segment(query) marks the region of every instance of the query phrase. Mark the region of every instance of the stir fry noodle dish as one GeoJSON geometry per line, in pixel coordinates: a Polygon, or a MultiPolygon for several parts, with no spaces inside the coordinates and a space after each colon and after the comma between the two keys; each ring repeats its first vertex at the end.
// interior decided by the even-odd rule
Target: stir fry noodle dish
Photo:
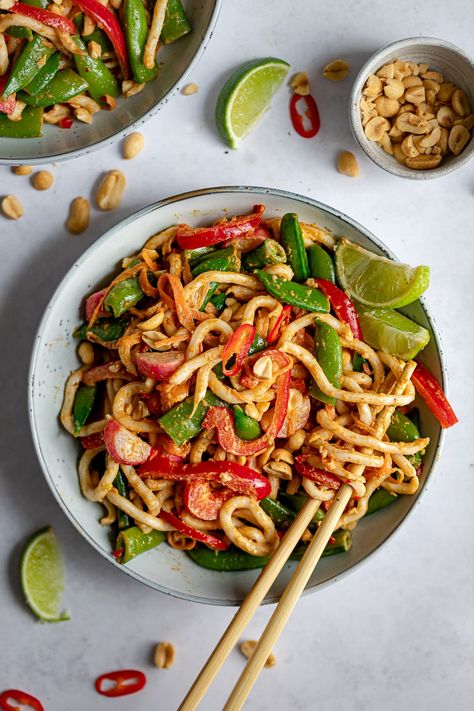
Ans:
{"type": "MultiPolygon", "coordinates": [[[[380,257],[318,225],[302,223],[296,214],[266,215],[261,203],[248,214],[197,227],[179,223],[151,236],[138,253],[124,258],[116,277],[95,293],[84,295],[84,323],[74,331],[81,365],[68,377],[60,419],[63,426],[80,444],[78,475],[82,496],[105,507],[100,523],[111,527],[114,543],[110,553],[122,564],[163,542],[188,554],[198,565],[215,570],[242,570],[264,566],[309,496],[322,503],[292,556],[301,557],[340,487],[348,483],[354,492],[324,555],[348,552],[358,520],[417,492],[423,473],[423,457],[430,440],[422,436],[415,397],[420,396],[444,428],[457,422],[440,386],[418,355],[430,340],[429,332],[396,310],[417,299],[429,282],[428,267],[411,267],[380,257]]],[[[114,265],[104,265],[104,273],[114,270],[114,265]]]]}

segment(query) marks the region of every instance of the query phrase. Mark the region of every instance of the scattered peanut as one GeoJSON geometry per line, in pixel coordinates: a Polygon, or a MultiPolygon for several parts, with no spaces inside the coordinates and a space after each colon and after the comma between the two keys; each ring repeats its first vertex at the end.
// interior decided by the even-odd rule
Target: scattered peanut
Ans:
{"type": "Polygon", "coordinates": [[[12,172],[16,175],[24,176],[29,175],[33,172],[33,168],[30,166],[24,165],[20,165],[18,166],[13,166],[12,168],[12,172]]]}
{"type": "Polygon", "coordinates": [[[323,76],[328,79],[334,81],[340,81],[344,80],[347,76],[349,72],[349,66],[348,62],[342,59],[337,59],[327,64],[323,69],[323,76]]]}
{"type": "Polygon", "coordinates": [[[7,218],[15,220],[20,218],[24,213],[22,205],[18,199],[13,195],[7,195],[2,199],[1,204],[1,209],[3,213],[7,218]]]}
{"type": "Polygon", "coordinates": [[[186,96],[195,94],[199,91],[199,87],[198,84],[194,83],[189,83],[184,86],[181,92],[182,94],[186,96]]]}
{"type": "Polygon", "coordinates": [[[95,359],[94,350],[93,344],[87,341],[82,341],[78,347],[77,352],[78,356],[84,365],[92,365],[95,359]]]}
{"type": "Polygon", "coordinates": [[[43,170],[38,172],[34,174],[32,180],[32,184],[35,189],[40,191],[47,190],[52,186],[53,182],[53,175],[48,171],[43,170]]]}
{"type": "Polygon", "coordinates": [[[134,158],[143,150],[144,146],[144,137],[142,133],[138,132],[133,132],[126,137],[124,141],[123,148],[123,158],[130,160],[134,158]]]}
{"type": "Polygon", "coordinates": [[[72,200],[70,206],[69,215],[66,224],[67,230],[73,234],[80,234],[88,228],[90,219],[90,208],[88,200],[83,197],[77,197],[72,200]]]}
{"type": "Polygon", "coordinates": [[[174,661],[175,654],[175,650],[173,645],[169,642],[161,642],[155,647],[154,662],[157,668],[162,669],[169,669],[172,665],[174,661]]]}
{"type": "MultiPolygon", "coordinates": [[[[250,658],[253,652],[257,645],[257,641],[253,640],[246,640],[241,643],[239,648],[241,652],[246,658],[250,658]]],[[[268,668],[274,667],[276,663],[276,659],[273,653],[270,654],[264,666],[268,668]]]]}
{"type": "Polygon", "coordinates": [[[106,211],[114,209],[119,206],[126,183],[125,175],[120,170],[110,170],[103,179],[99,187],[96,198],[97,206],[102,210],[106,211]]]}
{"type": "Polygon", "coordinates": [[[381,148],[407,167],[417,169],[435,169],[447,154],[459,155],[469,142],[474,124],[474,117],[465,91],[445,79],[441,72],[432,70],[424,63],[405,62],[397,59],[385,65],[368,77],[363,88],[360,102],[361,122],[368,139],[379,144],[381,148]]]}
{"type": "Polygon", "coordinates": [[[308,77],[305,72],[297,72],[291,79],[289,84],[292,90],[297,94],[301,96],[305,96],[310,94],[310,86],[308,77]]]}
{"type": "Polygon", "coordinates": [[[337,170],[341,173],[350,177],[359,177],[359,168],[357,160],[355,156],[352,152],[344,151],[339,154],[337,161],[337,170]]]}

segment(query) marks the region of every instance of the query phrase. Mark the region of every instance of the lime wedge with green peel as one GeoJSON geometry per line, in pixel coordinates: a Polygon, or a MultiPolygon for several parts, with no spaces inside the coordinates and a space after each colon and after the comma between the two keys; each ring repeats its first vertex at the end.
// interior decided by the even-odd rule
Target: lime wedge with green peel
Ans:
{"type": "Polygon", "coordinates": [[[289,63],[277,58],[269,57],[248,62],[235,71],[225,83],[219,95],[215,113],[217,127],[224,140],[233,148],[237,148],[240,141],[268,108],[274,95],[285,79],[290,67],[289,63]]]}
{"type": "Polygon", "coordinates": [[[58,622],[70,619],[67,613],[59,613],[59,607],[63,589],[64,573],[59,545],[56,537],[51,528],[48,527],[40,530],[31,537],[26,544],[21,555],[20,572],[21,586],[27,603],[37,617],[45,622],[58,622]]]}
{"type": "Polygon", "coordinates": [[[416,300],[429,287],[429,267],[425,266],[413,267],[384,258],[346,240],[341,238],[336,248],[336,268],[339,281],[352,298],[367,306],[377,308],[399,308],[416,300]]]}
{"type": "Polygon", "coordinates": [[[428,344],[430,337],[429,331],[393,309],[371,309],[363,307],[357,304],[357,309],[364,338],[367,343],[375,349],[391,354],[403,360],[411,360],[428,344]]]}

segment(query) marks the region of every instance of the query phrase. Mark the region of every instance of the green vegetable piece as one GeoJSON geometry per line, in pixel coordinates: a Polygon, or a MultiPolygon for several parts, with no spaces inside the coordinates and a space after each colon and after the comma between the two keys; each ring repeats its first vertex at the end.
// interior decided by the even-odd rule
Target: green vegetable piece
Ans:
{"type": "Polygon", "coordinates": [[[391,504],[398,498],[396,493],[390,492],[384,489],[380,488],[373,492],[369,499],[367,509],[366,516],[375,513],[391,504]]]}
{"type": "Polygon", "coordinates": [[[299,282],[307,279],[309,275],[309,266],[302,233],[298,218],[295,213],[287,213],[282,217],[280,228],[281,241],[287,255],[288,262],[294,273],[294,279],[299,282]]]}
{"type": "Polygon", "coordinates": [[[138,527],[134,526],[119,532],[116,542],[116,549],[123,552],[117,560],[122,564],[127,563],[137,556],[158,546],[165,540],[165,534],[161,531],[153,530],[149,533],[145,534],[138,527]]]}
{"type": "Polygon", "coordinates": [[[194,249],[190,249],[184,250],[184,254],[186,258],[192,267],[197,265],[201,261],[211,254],[217,251],[213,246],[206,246],[194,249]]]}
{"type": "Polygon", "coordinates": [[[365,364],[366,360],[357,352],[355,352],[352,361],[352,366],[354,371],[357,372],[361,372],[364,364],[365,364]]]}
{"type": "Polygon", "coordinates": [[[418,430],[419,431],[421,431],[420,426],[420,412],[418,408],[414,408],[410,410],[410,411],[407,415],[408,418],[414,423],[418,430]]]}
{"type": "Polygon", "coordinates": [[[164,21],[160,37],[161,41],[166,45],[171,43],[183,37],[191,31],[192,27],[184,9],[181,0],[168,0],[164,21]]]}
{"type": "Polygon", "coordinates": [[[244,440],[252,440],[256,439],[262,435],[262,430],[258,421],[246,415],[241,407],[236,404],[233,409],[234,413],[234,419],[235,429],[237,436],[244,440]]]}
{"type": "Polygon", "coordinates": [[[295,306],[313,312],[329,312],[329,303],[325,295],[320,291],[311,287],[291,281],[283,279],[275,275],[271,275],[264,271],[256,269],[255,273],[258,277],[267,291],[281,302],[295,306]]]}
{"type": "Polygon", "coordinates": [[[287,259],[285,251],[279,243],[272,239],[267,239],[254,250],[244,255],[242,261],[242,266],[244,271],[251,271],[255,269],[259,269],[271,264],[286,263],[287,259]]]}
{"type": "Polygon", "coordinates": [[[29,42],[33,40],[34,35],[31,29],[21,26],[9,26],[8,29],[8,36],[11,37],[28,40],[29,42]]]}
{"type": "MultiPolygon", "coordinates": [[[[114,485],[120,495],[128,499],[129,497],[129,492],[127,482],[123,473],[120,469],[114,481],[114,485]]],[[[133,522],[130,518],[123,510],[117,509],[117,524],[119,531],[122,530],[127,529],[132,526],[133,522]]]]}
{"type": "Polygon", "coordinates": [[[275,500],[268,497],[260,500],[260,505],[266,514],[270,516],[270,517],[277,526],[286,528],[292,523],[296,516],[296,512],[287,507],[278,500],[275,500]]]}
{"type": "Polygon", "coordinates": [[[240,269],[240,259],[232,247],[229,247],[215,252],[198,263],[197,266],[192,268],[192,275],[196,277],[203,273],[210,271],[229,271],[238,272],[240,269]]]}
{"type": "Polygon", "coordinates": [[[79,48],[86,53],[83,55],[74,54],[73,57],[76,69],[78,73],[88,84],[88,92],[93,99],[100,103],[106,94],[116,98],[119,94],[119,85],[116,78],[100,58],[92,58],[88,53],[86,45],[78,35],[73,35],[72,39],[79,48]]]}
{"type": "Polygon", "coordinates": [[[223,310],[225,306],[225,303],[227,296],[224,292],[212,296],[210,300],[211,302],[219,312],[223,310]]]}
{"type": "Polygon", "coordinates": [[[0,113],[0,137],[7,138],[28,138],[41,137],[42,133],[43,117],[43,108],[27,107],[23,111],[20,121],[12,121],[4,114],[0,113]]]}
{"type": "Polygon", "coordinates": [[[170,410],[159,418],[159,422],[161,426],[174,442],[180,446],[199,434],[202,429],[202,424],[209,407],[214,406],[227,406],[224,402],[215,396],[212,392],[208,390],[204,399],[201,401],[193,414],[191,414],[194,408],[193,398],[190,397],[175,406],[170,410]]]}
{"type": "Polygon", "coordinates": [[[46,63],[29,84],[23,90],[33,96],[44,90],[57,73],[59,70],[61,60],[61,56],[59,52],[54,52],[46,63]]]}
{"type": "Polygon", "coordinates": [[[23,0],[25,4],[36,7],[40,8],[47,9],[49,4],[49,0],[23,0]]]}
{"type": "Polygon", "coordinates": [[[148,32],[148,24],[146,11],[142,0],[126,0],[123,4],[123,19],[126,39],[130,63],[135,80],[139,83],[149,82],[157,76],[159,68],[156,64],[152,69],[147,69],[143,63],[143,54],[148,32]]]}
{"type": "Polygon", "coordinates": [[[256,334],[248,352],[248,356],[252,355],[263,350],[267,347],[267,340],[258,334],[256,334]]]}
{"type": "Polygon", "coordinates": [[[87,340],[87,333],[90,331],[99,338],[104,341],[116,341],[123,335],[128,324],[128,320],[124,319],[119,320],[103,318],[101,319],[97,319],[92,327],[88,329],[88,324],[83,324],[73,331],[73,337],[82,340],[87,340]]]}
{"type": "Polygon", "coordinates": [[[74,433],[78,434],[91,414],[94,405],[97,388],[94,386],[89,386],[81,385],[77,391],[74,403],[73,411],[74,433]]]}
{"type": "Polygon", "coordinates": [[[308,248],[309,273],[312,278],[323,278],[335,284],[336,280],[335,269],[333,260],[326,250],[320,244],[315,244],[308,248]]]}
{"type": "Polygon", "coordinates": [[[59,103],[65,102],[82,93],[88,89],[88,85],[86,81],[80,77],[77,73],[70,69],[66,68],[59,71],[49,83],[44,90],[33,96],[21,91],[17,98],[19,98],[27,104],[33,106],[47,107],[59,103]]]}
{"type": "Polygon", "coordinates": [[[199,311],[204,312],[206,308],[206,307],[211,300],[215,292],[219,285],[217,282],[211,282],[208,291],[200,308],[199,307],[199,311]]]}
{"type": "Polygon", "coordinates": [[[115,284],[108,293],[104,301],[104,306],[106,310],[113,312],[115,318],[119,317],[129,309],[137,304],[143,298],[144,294],[139,285],[138,277],[132,276],[115,284]]]}
{"type": "MultiPolygon", "coordinates": [[[[338,334],[333,328],[324,323],[317,323],[315,328],[314,349],[314,353],[317,360],[329,381],[333,386],[339,388],[342,375],[342,348],[338,334]]],[[[313,397],[323,402],[334,405],[336,404],[336,399],[327,395],[321,391],[314,381],[310,387],[310,392],[313,397]]]]}
{"type": "Polygon", "coordinates": [[[398,410],[394,410],[389,426],[387,429],[387,434],[391,442],[412,442],[420,438],[420,434],[418,429],[414,422],[398,410]]]}
{"type": "Polygon", "coordinates": [[[188,556],[198,565],[204,568],[217,571],[241,571],[261,568],[268,562],[269,558],[253,556],[231,545],[226,551],[218,551],[212,550],[205,546],[199,545],[187,552],[188,556]]]}
{"type": "Polygon", "coordinates": [[[3,91],[3,96],[6,97],[18,91],[27,85],[41,69],[41,62],[47,60],[55,49],[50,45],[45,45],[43,37],[39,35],[34,35],[32,41],[26,43],[14,64],[7,82],[3,91]]]}
{"type": "MultiPolygon", "coordinates": [[[[303,507],[307,500],[307,497],[301,494],[292,494],[292,495],[282,492],[279,496],[288,507],[298,513],[303,507]]],[[[316,512],[311,522],[312,523],[316,524],[323,520],[324,516],[323,510],[320,507],[316,512]]]]}
{"type": "MultiPolygon", "coordinates": [[[[334,542],[328,543],[321,557],[327,557],[347,552],[349,551],[352,545],[352,537],[350,531],[338,530],[333,534],[334,542]]],[[[307,544],[303,543],[298,543],[290,557],[291,560],[301,560],[307,549],[307,544]]]]}

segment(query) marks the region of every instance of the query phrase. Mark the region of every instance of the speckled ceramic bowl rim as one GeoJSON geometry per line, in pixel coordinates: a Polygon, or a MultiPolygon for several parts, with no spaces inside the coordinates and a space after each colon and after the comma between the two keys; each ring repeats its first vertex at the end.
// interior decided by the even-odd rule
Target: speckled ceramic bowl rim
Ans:
{"type": "Polygon", "coordinates": [[[390,44],[375,53],[368,59],[359,72],[354,82],[349,101],[349,110],[351,129],[355,139],[368,158],[381,169],[402,178],[418,180],[426,180],[444,176],[465,165],[472,157],[474,153],[474,137],[471,137],[471,145],[468,150],[463,152],[449,163],[430,170],[412,170],[408,173],[395,161],[383,164],[367,151],[366,145],[368,141],[365,137],[361,121],[359,105],[359,95],[366,80],[373,68],[383,66],[386,55],[396,51],[402,52],[408,45],[432,45],[450,50],[458,55],[474,69],[473,59],[464,51],[450,42],[435,37],[410,37],[390,44]]]}
{"type": "MultiPolygon", "coordinates": [[[[43,334],[51,309],[61,297],[62,292],[73,278],[77,269],[90,258],[101,244],[114,238],[115,234],[139,218],[164,206],[209,194],[247,194],[260,197],[266,194],[296,201],[310,207],[325,211],[359,231],[390,258],[398,261],[393,253],[374,235],[356,221],[338,210],[316,200],[289,191],[253,186],[221,186],[202,189],[179,194],[154,203],[134,213],[110,229],[87,249],[68,271],[58,286],[45,311],[38,328],[35,338],[28,376],[28,405],[30,425],[35,449],[46,480],[54,496],[65,514],[79,532],[100,554],[109,563],[147,586],[173,597],[199,603],[226,606],[237,606],[242,602],[237,599],[226,599],[204,598],[173,590],[151,581],[126,566],[120,565],[104,552],[89,533],[81,526],[60,496],[49,472],[35,426],[34,407],[34,385],[37,360],[43,338],[43,334]]],[[[426,484],[439,460],[444,440],[444,430],[441,429],[431,468],[421,484],[416,500],[392,531],[377,548],[363,557],[356,563],[346,570],[326,581],[306,588],[303,594],[306,595],[326,587],[349,574],[382,548],[412,512],[426,488],[426,484]]],[[[422,296],[420,301],[430,326],[440,361],[443,389],[447,395],[447,372],[443,355],[443,350],[435,323],[422,296]]],[[[272,604],[278,602],[279,596],[265,598],[264,604],[272,604]]]]}
{"type": "MultiPolygon", "coordinates": [[[[177,92],[182,84],[198,62],[212,37],[221,8],[223,0],[215,0],[215,6],[202,41],[198,47],[187,67],[170,89],[145,113],[126,127],[106,138],[99,140],[91,145],[64,153],[53,153],[48,156],[36,158],[28,157],[28,164],[35,165],[49,164],[53,162],[60,162],[87,155],[114,143],[125,137],[129,133],[141,127],[159,111],[177,92]]],[[[0,165],[18,165],[19,158],[0,158],[0,165]]]]}

